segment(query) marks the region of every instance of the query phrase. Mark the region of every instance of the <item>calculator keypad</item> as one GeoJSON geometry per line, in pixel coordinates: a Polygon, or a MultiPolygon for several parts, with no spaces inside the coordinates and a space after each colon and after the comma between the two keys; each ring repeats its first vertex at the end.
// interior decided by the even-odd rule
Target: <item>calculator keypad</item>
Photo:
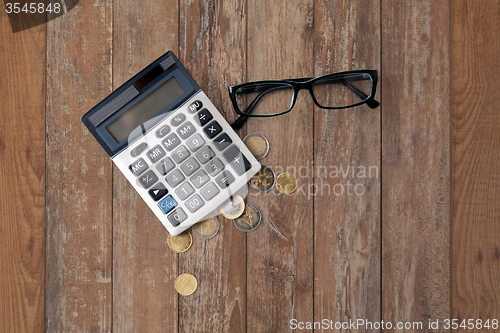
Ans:
{"type": "Polygon", "coordinates": [[[188,219],[189,215],[198,211],[235,181],[235,174],[242,175],[251,168],[251,164],[241,152],[208,109],[203,107],[203,103],[198,100],[187,106],[187,113],[178,112],[154,131],[154,137],[158,140],[150,146],[144,142],[136,146],[129,154],[137,159],[129,165],[129,169],[137,178],[137,182],[148,191],[149,195],[171,224],[175,227],[188,219]],[[155,166],[150,168],[147,160],[155,166]],[[226,166],[231,164],[231,170],[226,166]]]}

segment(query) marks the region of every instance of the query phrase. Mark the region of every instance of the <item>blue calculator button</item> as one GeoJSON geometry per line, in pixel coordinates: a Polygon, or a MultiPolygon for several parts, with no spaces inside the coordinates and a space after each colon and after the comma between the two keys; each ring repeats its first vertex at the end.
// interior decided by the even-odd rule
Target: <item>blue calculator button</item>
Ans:
{"type": "Polygon", "coordinates": [[[158,203],[158,207],[161,209],[164,214],[166,214],[174,208],[175,208],[177,204],[173,198],[170,195],[158,203]]]}

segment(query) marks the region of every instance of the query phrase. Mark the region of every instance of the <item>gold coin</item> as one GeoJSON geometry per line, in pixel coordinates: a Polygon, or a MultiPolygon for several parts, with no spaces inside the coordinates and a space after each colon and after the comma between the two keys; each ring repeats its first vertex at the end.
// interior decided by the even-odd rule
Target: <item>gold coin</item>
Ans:
{"type": "Polygon", "coordinates": [[[190,232],[188,231],[184,231],[184,232],[176,236],[174,236],[168,235],[167,240],[167,244],[173,252],[180,253],[186,252],[191,246],[192,244],[192,236],[190,232]]]}
{"type": "Polygon", "coordinates": [[[185,273],[177,277],[176,281],[175,282],[175,288],[178,293],[184,296],[188,296],[192,294],[196,291],[197,287],[197,281],[196,279],[193,275],[185,273]]]}
{"type": "Polygon", "coordinates": [[[258,208],[254,204],[247,203],[245,209],[244,213],[238,218],[233,220],[236,227],[242,231],[250,231],[254,230],[259,226],[261,219],[261,214],[258,208]]]}
{"type": "Polygon", "coordinates": [[[290,194],[294,192],[296,190],[297,186],[297,180],[295,176],[292,174],[287,172],[279,175],[276,180],[276,187],[281,193],[286,194],[290,194]]]}
{"type": "Polygon", "coordinates": [[[272,169],[266,166],[262,166],[259,172],[253,176],[249,182],[251,187],[255,190],[259,192],[267,192],[271,189],[275,182],[275,175],[272,169]]]}
{"type": "Polygon", "coordinates": [[[219,229],[219,222],[217,218],[213,217],[200,222],[199,222],[192,227],[192,231],[194,235],[202,239],[209,239],[215,236],[217,233],[219,229]]]}
{"type": "Polygon", "coordinates": [[[243,141],[252,154],[254,155],[257,160],[264,158],[267,154],[269,150],[269,143],[268,141],[263,135],[254,133],[255,134],[250,134],[246,136],[243,140],[243,141]]]}
{"type": "Polygon", "coordinates": [[[240,217],[243,212],[245,208],[245,203],[242,197],[238,195],[231,196],[222,206],[220,210],[221,214],[228,219],[234,219],[240,217]]]}

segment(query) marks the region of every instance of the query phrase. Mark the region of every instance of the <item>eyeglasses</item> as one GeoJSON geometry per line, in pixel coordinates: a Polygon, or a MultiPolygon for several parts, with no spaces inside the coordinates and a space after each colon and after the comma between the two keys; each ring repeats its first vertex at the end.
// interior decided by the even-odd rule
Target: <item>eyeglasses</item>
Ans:
{"type": "Polygon", "coordinates": [[[323,109],[341,109],[353,107],[366,103],[372,109],[378,107],[379,103],[374,98],[378,77],[377,70],[360,70],[337,73],[313,78],[290,79],[286,80],[260,81],[234,85],[228,88],[231,101],[236,112],[240,116],[231,126],[235,129],[240,129],[249,117],[270,117],[288,113],[296,103],[298,92],[303,89],[308,90],[315,105],[323,109]]]}

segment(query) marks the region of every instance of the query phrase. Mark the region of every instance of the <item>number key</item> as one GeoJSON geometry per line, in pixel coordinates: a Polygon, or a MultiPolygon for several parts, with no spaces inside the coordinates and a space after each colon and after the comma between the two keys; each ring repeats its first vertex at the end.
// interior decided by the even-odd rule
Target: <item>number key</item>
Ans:
{"type": "Polygon", "coordinates": [[[171,155],[172,159],[177,163],[180,163],[186,159],[190,156],[190,153],[184,145],[181,145],[181,146],[172,152],[171,155]]]}
{"type": "Polygon", "coordinates": [[[193,213],[195,212],[204,205],[204,202],[202,198],[197,194],[196,194],[184,204],[186,205],[186,206],[191,213],[193,213]]]}
{"type": "Polygon", "coordinates": [[[201,134],[197,134],[188,139],[186,143],[189,149],[194,152],[201,148],[205,143],[205,140],[199,135],[201,134]]]}
{"type": "Polygon", "coordinates": [[[206,171],[212,176],[214,176],[222,170],[224,169],[224,166],[221,161],[217,158],[215,159],[205,167],[206,171]]]}
{"type": "Polygon", "coordinates": [[[196,155],[197,159],[199,160],[201,164],[204,164],[210,160],[215,156],[215,154],[212,149],[208,146],[204,146],[196,155]]]}
{"type": "Polygon", "coordinates": [[[188,197],[193,193],[194,193],[194,189],[189,182],[186,182],[180,186],[175,192],[177,195],[181,200],[185,200],[188,197]]]}
{"type": "Polygon", "coordinates": [[[195,172],[200,166],[197,161],[193,158],[190,158],[183,164],[181,166],[182,171],[188,176],[189,176],[195,172]]]}
{"type": "Polygon", "coordinates": [[[174,187],[175,187],[182,182],[185,178],[181,172],[179,172],[181,171],[177,169],[167,175],[165,179],[169,186],[174,187]]]}
{"type": "Polygon", "coordinates": [[[194,185],[196,188],[200,188],[208,182],[210,178],[204,170],[199,170],[191,179],[191,181],[194,185]]]}

